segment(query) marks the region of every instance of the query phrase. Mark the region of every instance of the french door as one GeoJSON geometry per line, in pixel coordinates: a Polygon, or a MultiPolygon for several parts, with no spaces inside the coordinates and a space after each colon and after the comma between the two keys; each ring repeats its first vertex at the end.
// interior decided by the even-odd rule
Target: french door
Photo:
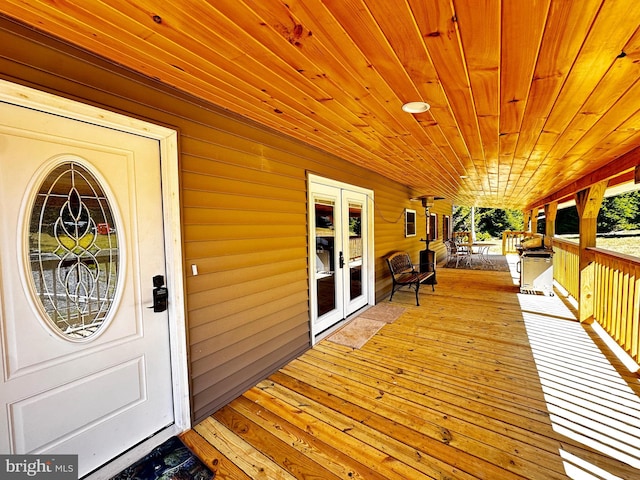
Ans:
{"type": "Polygon", "coordinates": [[[372,193],[352,186],[319,180],[310,182],[310,277],[312,332],[314,338],[338,323],[352,313],[371,302],[373,271],[370,256],[372,252],[371,224],[369,204],[372,193]]]}

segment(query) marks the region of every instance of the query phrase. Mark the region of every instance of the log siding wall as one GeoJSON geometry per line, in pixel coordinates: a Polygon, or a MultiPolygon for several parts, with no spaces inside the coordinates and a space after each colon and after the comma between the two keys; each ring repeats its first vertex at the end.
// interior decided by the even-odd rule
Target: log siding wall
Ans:
{"type": "MultiPolygon", "coordinates": [[[[417,263],[425,230],[424,211],[418,203],[409,201],[409,189],[361,168],[296,141],[276,134],[249,121],[166,87],[155,81],[135,74],[94,56],[0,18],[0,78],[12,81],[128,115],[177,129],[179,134],[183,243],[193,420],[199,421],[241,393],[247,388],[308,348],[310,344],[307,260],[307,206],[306,177],[309,172],[374,190],[375,198],[375,239],[376,299],[387,296],[392,285],[383,259],[393,250],[408,250],[417,263]],[[418,212],[417,237],[404,238],[404,208],[413,208],[418,212]],[[191,264],[198,265],[198,277],[191,274],[191,264]]],[[[440,201],[433,211],[438,213],[439,238],[430,245],[442,256],[442,214],[451,214],[451,205],[440,201]]]]}

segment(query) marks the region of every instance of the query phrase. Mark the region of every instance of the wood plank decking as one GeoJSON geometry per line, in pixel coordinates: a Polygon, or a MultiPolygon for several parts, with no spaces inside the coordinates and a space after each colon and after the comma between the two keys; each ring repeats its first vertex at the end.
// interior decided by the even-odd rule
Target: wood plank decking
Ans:
{"type": "Polygon", "coordinates": [[[615,360],[590,328],[581,326],[560,298],[520,294],[510,273],[448,269],[440,269],[435,293],[426,288],[421,294],[421,307],[416,307],[413,293],[401,291],[395,294],[393,305],[402,305],[406,311],[394,322],[386,325],[360,349],[356,350],[325,340],[187,432],[182,439],[217,472],[217,479],[453,479],[498,479],[640,478],[640,390],[638,379],[615,360]]]}

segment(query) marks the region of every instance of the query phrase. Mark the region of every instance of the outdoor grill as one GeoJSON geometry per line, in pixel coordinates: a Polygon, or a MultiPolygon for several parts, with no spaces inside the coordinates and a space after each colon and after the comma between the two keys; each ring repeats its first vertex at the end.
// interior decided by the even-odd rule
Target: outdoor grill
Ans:
{"type": "Polygon", "coordinates": [[[545,236],[523,240],[517,248],[520,258],[517,266],[520,277],[520,293],[530,293],[541,292],[548,295],[553,296],[553,250],[551,244],[545,241],[545,236]]]}

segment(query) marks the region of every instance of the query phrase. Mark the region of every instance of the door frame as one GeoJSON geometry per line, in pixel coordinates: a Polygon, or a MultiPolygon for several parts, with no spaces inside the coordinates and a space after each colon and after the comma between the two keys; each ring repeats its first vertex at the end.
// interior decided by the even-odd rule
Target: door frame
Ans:
{"type": "Polygon", "coordinates": [[[161,169],[165,255],[166,259],[166,285],[171,293],[171,301],[168,305],[170,354],[173,396],[174,424],[120,457],[106,468],[106,473],[112,470],[114,474],[137,459],[147,451],[171,436],[185,431],[191,427],[191,415],[187,350],[182,243],[181,239],[180,192],[178,161],[178,134],[176,130],[137,119],[0,79],[0,100],[11,104],[73,119],[159,141],[159,150],[161,169]]]}
{"type": "Polygon", "coordinates": [[[368,264],[367,273],[367,305],[375,305],[375,264],[374,241],[374,191],[351,184],[308,173],[307,178],[307,187],[308,249],[308,272],[309,294],[309,309],[311,344],[313,345],[334,331],[344,323],[344,321],[339,322],[321,333],[314,331],[317,318],[317,311],[315,307],[317,296],[315,288],[313,284],[315,276],[315,267],[314,263],[315,253],[315,246],[311,240],[314,234],[315,227],[310,220],[312,204],[312,184],[319,184],[360,193],[366,195],[367,199],[366,209],[367,227],[366,235],[367,245],[367,256],[366,260],[368,264]]]}

